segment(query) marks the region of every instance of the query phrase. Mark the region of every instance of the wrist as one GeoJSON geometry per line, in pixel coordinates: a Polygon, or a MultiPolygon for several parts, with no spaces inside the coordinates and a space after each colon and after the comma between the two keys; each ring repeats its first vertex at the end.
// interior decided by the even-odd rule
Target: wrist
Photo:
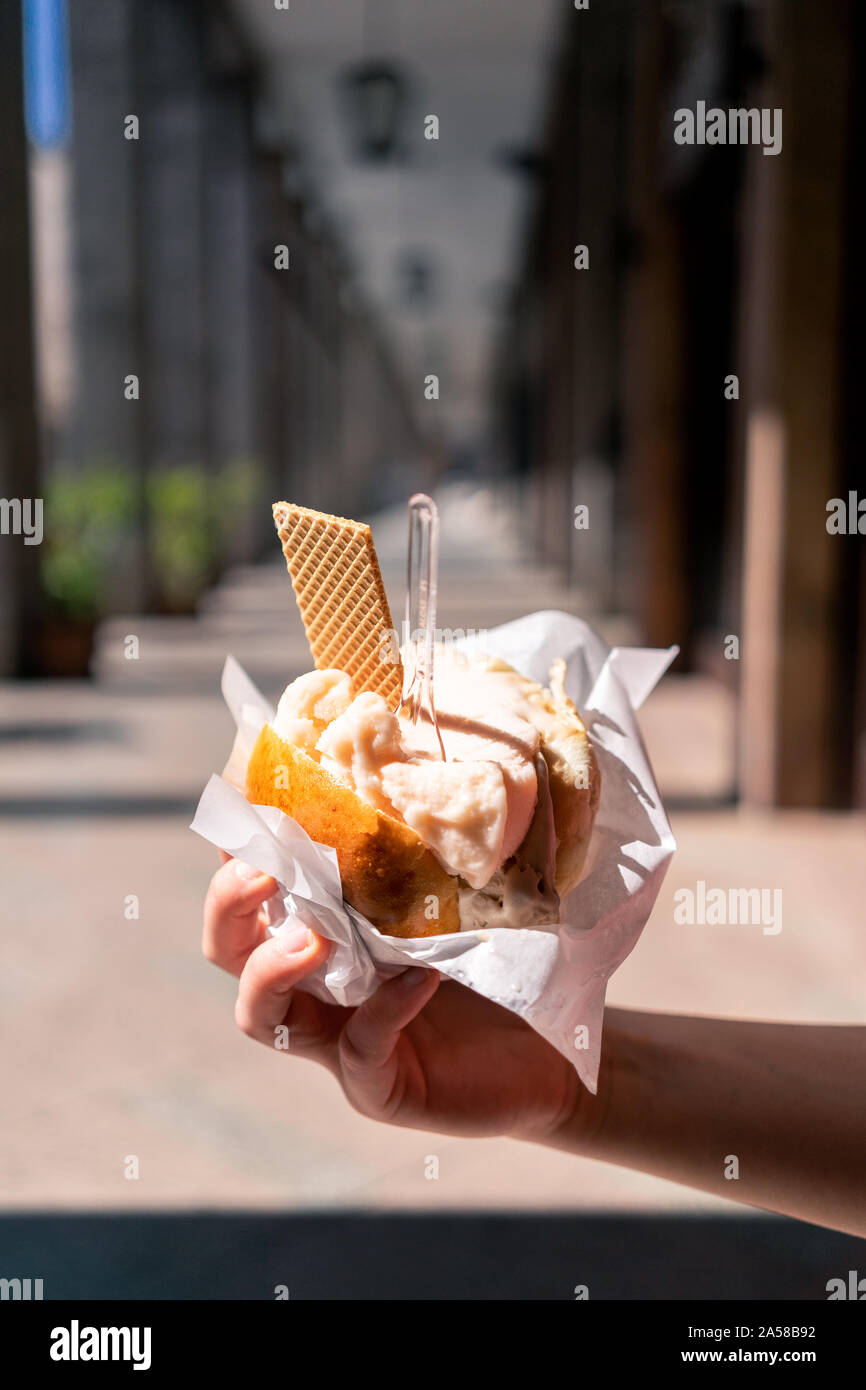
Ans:
{"type": "Polygon", "coordinates": [[[646,1040],[633,1036],[633,1029],[628,1027],[629,1014],[610,1008],[606,1013],[597,1088],[595,1095],[581,1082],[575,1069],[564,1057],[558,1058],[569,1076],[561,1107],[544,1125],[524,1126],[512,1136],[569,1152],[603,1160],[621,1161],[648,1123],[650,1087],[647,1072],[651,1066],[646,1040]]]}

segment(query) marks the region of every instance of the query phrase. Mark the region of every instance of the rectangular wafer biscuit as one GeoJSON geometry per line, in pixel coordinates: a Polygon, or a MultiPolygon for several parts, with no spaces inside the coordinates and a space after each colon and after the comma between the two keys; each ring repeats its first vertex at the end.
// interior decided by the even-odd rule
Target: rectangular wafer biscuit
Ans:
{"type": "Polygon", "coordinates": [[[392,651],[393,643],[382,638],[394,632],[390,612],[369,525],[283,502],[273,504],[274,518],[315,665],[318,669],[337,668],[352,675],[354,692],[371,691],[381,694],[393,711],[400,703],[403,676],[401,663],[382,659],[392,651]]]}

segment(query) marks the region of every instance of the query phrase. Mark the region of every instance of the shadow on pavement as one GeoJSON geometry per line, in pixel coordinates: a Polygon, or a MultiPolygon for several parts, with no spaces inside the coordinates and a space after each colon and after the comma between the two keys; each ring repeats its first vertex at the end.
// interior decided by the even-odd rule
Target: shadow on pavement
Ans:
{"type": "Polygon", "coordinates": [[[257,1214],[204,1212],[179,1214],[95,1215],[16,1214],[0,1217],[0,1278],[43,1278],[45,1299],[273,1299],[276,1285],[288,1286],[290,1299],[424,1300],[573,1299],[576,1285],[586,1285],[590,1299],[826,1300],[826,1283],[855,1269],[866,1275],[866,1241],[795,1221],[761,1216],[707,1217],[547,1214],[257,1214]]]}

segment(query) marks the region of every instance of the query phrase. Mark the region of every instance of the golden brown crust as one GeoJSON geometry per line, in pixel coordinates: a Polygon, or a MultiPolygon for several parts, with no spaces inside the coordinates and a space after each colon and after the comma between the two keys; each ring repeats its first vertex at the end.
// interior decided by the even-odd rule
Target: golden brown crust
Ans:
{"type": "Polygon", "coordinates": [[[276,806],[294,819],[312,839],[336,850],[345,899],[384,934],[405,938],[459,932],[458,880],[447,873],[413,829],[365,804],[352,789],[341,784],[304,752],[281,738],[269,724],[263,725],[247,767],[246,796],[251,803],[276,806]],[[431,895],[438,899],[438,918],[430,919],[424,913],[431,895]]]}
{"type": "Polygon", "coordinates": [[[580,880],[589,846],[600,795],[600,777],[594,753],[587,737],[585,755],[588,767],[588,786],[584,785],[583,778],[576,780],[570,766],[548,747],[543,745],[542,751],[548,765],[550,790],[558,845],[556,859],[556,888],[560,898],[564,898],[580,880]]]}
{"type": "Polygon", "coordinates": [[[475,659],[487,673],[503,680],[506,693],[512,691],[527,703],[521,712],[535,724],[541,735],[541,749],[547,765],[557,843],[555,885],[559,897],[563,899],[580,880],[589,846],[601,792],[601,777],[592,743],[575,705],[565,691],[565,662],[559,657],[551,666],[548,688],[523,676],[501,659],[484,656],[475,659]]]}

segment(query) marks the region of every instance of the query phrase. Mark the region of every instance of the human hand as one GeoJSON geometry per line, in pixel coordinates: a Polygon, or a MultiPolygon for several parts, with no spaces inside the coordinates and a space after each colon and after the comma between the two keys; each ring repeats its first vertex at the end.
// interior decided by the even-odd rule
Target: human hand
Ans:
{"type": "Polygon", "coordinates": [[[224,855],[224,863],[211,880],[204,911],[203,951],[207,958],[239,979],[235,1017],[240,1030],[265,1046],[274,1047],[282,1028],[288,1029],[288,1054],[320,1062],[336,1076],[351,1106],[366,1116],[397,1125],[459,1135],[507,1135],[544,1141],[567,1122],[573,1128],[578,1111],[585,1112],[588,1126],[593,1099],[583,1088],[568,1061],[518,1016],[427,967],[412,967],[381,985],[367,1002],[354,1009],[323,1002],[297,987],[326,961],[332,944],[297,921],[285,923],[276,936],[268,937],[262,907],[277,888],[274,880],[224,855]]]}

